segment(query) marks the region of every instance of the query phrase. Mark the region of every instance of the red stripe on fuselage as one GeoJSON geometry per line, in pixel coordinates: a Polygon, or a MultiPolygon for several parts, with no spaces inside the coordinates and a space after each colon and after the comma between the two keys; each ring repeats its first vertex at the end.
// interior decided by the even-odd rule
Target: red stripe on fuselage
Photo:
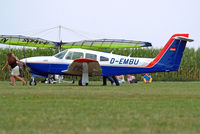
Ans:
{"type": "Polygon", "coordinates": [[[179,36],[187,37],[188,39],[189,35],[190,34],[176,34],[172,36],[164,47],[152,62],[151,62],[145,67],[153,67],[158,61],[159,63],[159,61],[163,56],[165,53],[169,48],[173,42],[174,41],[174,37],[179,36]]]}
{"type": "Polygon", "coordinates": [[[79,58],[81,59],[76,59],[73,61],[82,62],[98,62],[95,60],[83,58],[79,58]]]}

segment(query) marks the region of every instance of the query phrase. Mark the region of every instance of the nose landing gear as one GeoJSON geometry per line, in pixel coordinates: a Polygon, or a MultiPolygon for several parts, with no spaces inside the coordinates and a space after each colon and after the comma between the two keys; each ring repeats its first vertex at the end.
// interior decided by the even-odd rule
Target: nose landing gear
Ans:
{"type": "Polygon", "coordinates": [[[36,86],[37,84],[37,83],[34,78],[35,77],[31,77],[31,79],[29,83],[30,86],[36,86]]]}

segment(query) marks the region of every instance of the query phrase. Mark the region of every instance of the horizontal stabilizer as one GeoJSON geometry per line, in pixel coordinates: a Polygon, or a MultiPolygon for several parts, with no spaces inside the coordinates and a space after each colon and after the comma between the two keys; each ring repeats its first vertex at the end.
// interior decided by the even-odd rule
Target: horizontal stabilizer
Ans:
{"type": "Polygon", "coordinates": [[[190,39],[186,37],[181,36],[177,36],[173,38],[177,40],[182,40],[191,42],[195,40],[191,39],[190,39]]]}

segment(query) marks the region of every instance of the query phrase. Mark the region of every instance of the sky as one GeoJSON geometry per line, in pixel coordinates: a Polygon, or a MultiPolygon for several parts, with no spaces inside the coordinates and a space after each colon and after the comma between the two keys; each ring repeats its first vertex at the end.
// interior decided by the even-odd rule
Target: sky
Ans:
{"type": "Polygon", "coordinates": [[[71,30],[61,29],[61,39],[64,41],[74,41],[86,39],[108,38],[117,39],[126,39],[151,42],[154,48],[162,48],[173,34],[180,33],[189,33],[194,42],[186,44],[189,48],[200,48],[200,7],[200,0],[3,0],[1,1],[0,16],[1,16],[0,23],[0,35],[14,35],[18,34],[23,35],[33,36],[55,41],[59,41],[58,28],[53,28],[61,25],[71,30]],[[41,32],[47,29],[52,29],[45,32],[41,32]]]}

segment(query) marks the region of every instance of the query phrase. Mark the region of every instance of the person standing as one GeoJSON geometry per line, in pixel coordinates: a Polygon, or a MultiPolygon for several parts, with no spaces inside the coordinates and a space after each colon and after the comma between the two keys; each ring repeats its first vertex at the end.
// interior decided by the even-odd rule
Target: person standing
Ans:
{"type": "Polygon", "coordinates": [[[107,84],[107,77],[111,83],[111,85],[112,85],[116,84],[114,85],[119,86],[120,85],[116,77],[114,76],[103,76],[103,86],[106,86],[107,84]]]}
{"type": "Polygon", "coordinates": [[[25,63],[21,61],[16,58],[13,53],[8,53],[7,55],[7,59],[6,63],[2,69],[2,72],[9,64],[9,72],[11,67],[11,72],[10,79],[12,83],[10,84],[14,86],[16,85],[16,78],[24,83],[22,84],[25,85],[26,85],[26,81],[22,78],[18,75],[20,75],[19,70],[19,65],[18,67],[17,62],[20,62],[24,64],[25,63]]]}

